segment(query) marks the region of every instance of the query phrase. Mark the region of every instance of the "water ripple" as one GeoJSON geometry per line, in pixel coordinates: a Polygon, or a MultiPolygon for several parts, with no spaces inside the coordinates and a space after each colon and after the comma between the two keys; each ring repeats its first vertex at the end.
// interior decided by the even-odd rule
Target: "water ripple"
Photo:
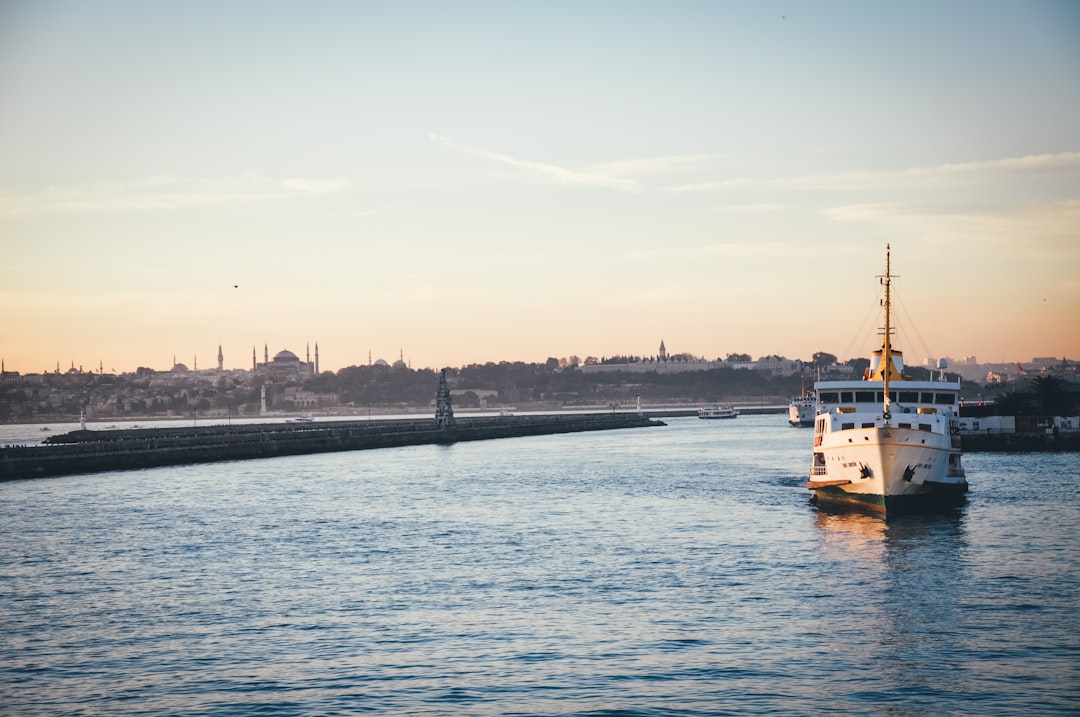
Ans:
{"type": "Polygon", "coordinates": [[[0,698],[5,715],[236,715],[550,715],[1061,714],[1080,704],[1075,608],[1080,602],[1080,563],[1071,538],[1080,524],[1080,477],[1069,456],[970,456],[965,458],[975,490],[968,505],[953,514],[892,521],[815,511],[802,488],[810,434],[788,428],[782,417],[741,417],[731,427],[678,418],[662,429],[309,456],[20,482],[0,486],[5,538],[0,544],[0,698]]]}

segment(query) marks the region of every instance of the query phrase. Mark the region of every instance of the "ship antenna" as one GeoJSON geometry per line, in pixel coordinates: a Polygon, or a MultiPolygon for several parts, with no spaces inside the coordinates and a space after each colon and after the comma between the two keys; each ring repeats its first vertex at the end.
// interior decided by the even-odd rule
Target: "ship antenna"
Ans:
{"type": "Polygon", "coordinates": [[[887,243],[886,264],[886,272],[883,279],[885,289],[884,310],[884,340],[882,362],[883,360],[883,418],[887,421],[891,418],[889,392],[890,376],[892,367],[891,348],[891,327],[890,323],[891,305],[891,247],[887,243]]]}

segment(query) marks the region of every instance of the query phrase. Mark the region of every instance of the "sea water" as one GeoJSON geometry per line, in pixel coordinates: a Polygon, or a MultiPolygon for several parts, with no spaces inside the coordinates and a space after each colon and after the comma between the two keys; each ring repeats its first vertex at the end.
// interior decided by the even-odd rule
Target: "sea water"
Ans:
{"type": "Polygon", "coordinates": [[[675,418],[664,427],[302,456],[0,483],[0,713],[7,715],[345,715],[361,713],[415,715],[1061,714],[1080,710],[1080,461],[1075,454],[971,454],[964,457],[972,492],[966,505],[951,514],[891,519],[821,512],[810,504],[805,486],[812,434],[776,414],[721,421],[675,418]]]}

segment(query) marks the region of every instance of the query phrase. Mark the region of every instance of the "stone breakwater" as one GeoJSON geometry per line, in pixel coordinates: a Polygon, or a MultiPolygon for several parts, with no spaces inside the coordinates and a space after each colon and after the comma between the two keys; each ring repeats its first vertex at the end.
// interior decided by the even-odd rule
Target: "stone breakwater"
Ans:
{"type": "Polygon", "coordinates": [[[80,430],[48,438],[45,445],[0,448],[0,480],[8,480],[175,465],[428,444],[448,444],[453,442],[666,425],[639,413],[606,413],[458,418],[453,426],[441,429],[432,419],[289,424],[291,423],[96,431],[80,430]]]}
{"type": "Polygon", "coordinates": [[[961,434],[961,444],[963,452],[1080,452],[1080,434],[1074,432],[1058,434],[1032,433],[1012,434],[1001,433],[993,434],[961,434]]]}

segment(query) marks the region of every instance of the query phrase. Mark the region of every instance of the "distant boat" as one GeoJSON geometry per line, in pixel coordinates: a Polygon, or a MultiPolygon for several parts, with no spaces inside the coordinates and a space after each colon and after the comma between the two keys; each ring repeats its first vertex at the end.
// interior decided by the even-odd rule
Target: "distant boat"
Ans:
{"type": "Polygon", "coordinates": [[[292,419],[287,419],[286,423],[310,423],[314,422],[314,418],[310,414],[306,415],[298,416],[292,419]]]}
{"type": "Polygon", "coordinates": [[[806,393],[804,395],[794,398],[789,405],[789,425],[799,427],[812,427],[814,424],[817,406],[817,400],[813,393],[806,393]]]}
{"type": "MultiPolygon", "coordinates": [[[[793,399],[789,405],[789,425],[797,427],[813,427],[817,408],[817,403],[816,396],[813,391],[807,389],[804,382],[801,386],[801,395],[793,399]]],[[[803,378],[802,371],[800,371],[800,378],[803,378]]]]}
{"type": "Polygon", "coordinates": [[[892,347],[890,257],[887,249],[885,276],[881,277],[884,288],[884,323],[882,348],[873,352],[864,380],[816,381],[817,409],[810,474],[806,485],[818,505],[849,508],[887,515],[909,510],[947,506],[961,503],[969,487],[961,463],[958,413],[961,383],[941,380],[915,381],[905,374],[902,353],[892,347]]]}
{"type": "Polygon", "coordinates": [[[701,419],[726,419],[735,418],[740,414],[733,406],[715,405],[714,406],[698,408],[698,417],[701,419]]]}

